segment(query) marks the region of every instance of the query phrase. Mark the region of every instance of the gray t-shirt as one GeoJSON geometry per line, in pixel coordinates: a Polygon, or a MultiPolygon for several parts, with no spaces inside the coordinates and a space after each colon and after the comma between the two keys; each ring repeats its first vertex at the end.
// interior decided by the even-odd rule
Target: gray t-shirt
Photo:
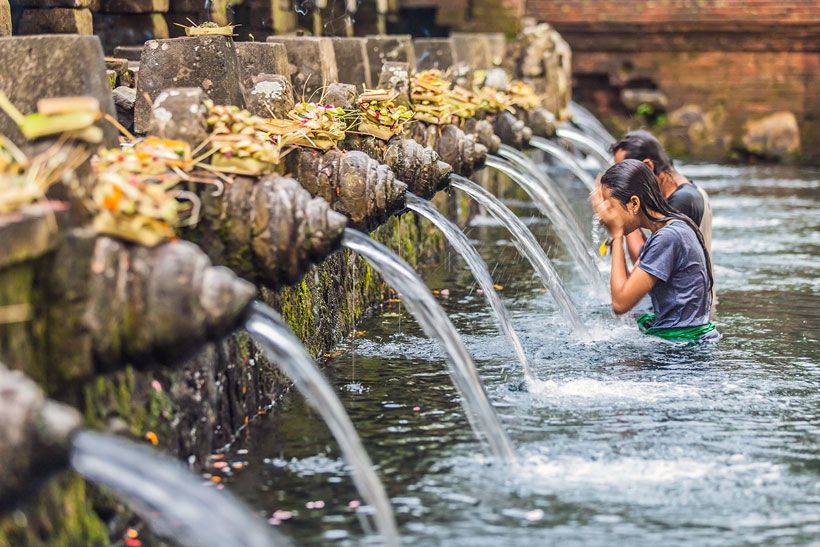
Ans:
{"type": "Polygon", "coordinates": [[[710,303],[711,299],[705,255],[694,231],[683,221],[675,220],[650,235],[639,256],[638,267],[653,276],[658,280],[649,292],[656,318],[652,328],[676,328],[698,326],[708,324],[710,320],[710,303]]]}

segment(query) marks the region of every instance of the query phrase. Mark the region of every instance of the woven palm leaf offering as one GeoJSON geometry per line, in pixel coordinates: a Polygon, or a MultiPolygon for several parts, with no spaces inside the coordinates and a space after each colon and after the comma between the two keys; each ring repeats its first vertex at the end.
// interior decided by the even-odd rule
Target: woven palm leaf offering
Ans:
{"type": "Polygon", "coordinates": [[[102,116],[99,102],[96,98],[84,96],[74,97],[63,97],[40,99],[37,104],[37,112],[24,115],[12,104],[4,93],[0,90],[0,107],[16,124],[26,139],[31,140],[51,136],[59,136],[69,139],[81,140],[93,144],[97,144],[103,141],[103,130],[93,124],[102,116]]]}
{"type": "Polygon", "coordinates": [[[396,105],[394,101],[398,96],[398,92],[394,90],[375,89],[366,91],[358,96],[356,105],[361,118],[358,127],[360,132],[386,141],[401,132],[404,124],[413,118],[414,112],[402,105],[396,105]]]}
{"type": "Polygon", "coordinates": [[[481,101],[481,109],[491,114],[496,114],[502,112],[514,112],[511,97],[504,92],[494,88],[485,85],[480,88],[477,93],[481,101]]]}
{"type": "Polygon", "coordinates": [[[447,94],[447,101],[451,106],[453,115],[463,120],[474,118],[480,108],[482,103],[476,93],[461,86],[455,85],[447,94]]]}
{"type": "Polygon", "coordinates": [[[433,69],[417,72],[410,82],[410,99],[415,112],[414,119],[437,125],[451,123],[452,107],[448,102],[447,97],[450,86],[449,82],[441,78],[440,71],[433,69]]]}
{"type": "Polygon", "coordinates": [[[328,105],[309,102],[302,102],[296,104],[288,114],[288,119],[299,124],[297,129],[283,135],[282,140],[283,145],[291,145],[304,146],[321,150],[327,150],[336,146],[337,142],[345,139],[346,124],[343,120],[348,115],[344,109],[328,105]]]}
{"type": "Polygon", "coordinates": [[[284,136],[292,134],[300,129],[300,124],[290,120],[268,120],[252,114],[235,106],[214,105],[210,102],[205,102],[208,109],[207,123],[211,129],[211,135],[208,142],[211,155],[211,169],[226,173],[253,176],[272,173],[280,161],[284,136]]]}
{"type": "Polygon", "coordinates": [[[83,149],[64,142],[56,143],[47,150],[31,158],[27,157],[12,141],[0,135],[0,214],[13,212],[25,206],[45,199],[47,191],[55,184],[66,181],[71,175],[88,157],[88,152],[83,149]]]}
{"type": "Polygon", "coordinates": [[[519,80],[517,80],[510,83],[507,88],[507,95],[511,104],[516,107],[526,110],[532,109],[540,106],[540,101],[538,97],[531,86],[519,80]]]}
{"type": "Polygon", "coordinates": [[[234,28],[241,25],[229,25],[221,26],[216,23],[210,21],[199,24],[188,18],[190,25],[186,25],[178,23],[173,23],[176,25],[184,29],[187,36],[238,36],[234,32],[234,28]]]}
{"type": "Polygon", "coordinates": [[[175,239],[175,228],[195,223],[198,217],[199,201],[196,195],[180,188],[182,182],[191,179],[187,173],[194,166],[189,145],[185,142],[148,138],[127,147],[102,151],[91,161],[97,180],[93,188],[81,195],[94,216],[93,225],[97,232],[151,247],[168,240],[175,239]]]}

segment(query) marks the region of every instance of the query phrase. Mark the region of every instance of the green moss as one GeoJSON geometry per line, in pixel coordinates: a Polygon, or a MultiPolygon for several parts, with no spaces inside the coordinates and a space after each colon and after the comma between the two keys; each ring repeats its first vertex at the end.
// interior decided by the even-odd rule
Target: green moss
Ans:
{"type": "Polygon", "coordinates": [[[15,512],[0,521],[0,547],[18,547],[48,545],[71,546],[103,546],[111,544],[104,524],[94,509],[92,500],[84,480],[75,475],[66,474],[49,482],[25,513],[21,511],[15,512]]]}

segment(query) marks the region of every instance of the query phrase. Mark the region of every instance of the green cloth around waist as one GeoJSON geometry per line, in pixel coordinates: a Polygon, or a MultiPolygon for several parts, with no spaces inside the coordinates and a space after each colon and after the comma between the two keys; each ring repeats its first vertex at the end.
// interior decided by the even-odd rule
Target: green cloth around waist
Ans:
{"type": "Polygon", "coordinates": [[[655,322],[656,314],[645,314],[637,319],[638,326],[644,334],[656,336],[667,340],[688,341],[694,341],[698,340],[708,333],[715,330],[715,325],[711,322],[705,325],[692,327],[672,328],[653,328],[651,325],[655,322]]]}

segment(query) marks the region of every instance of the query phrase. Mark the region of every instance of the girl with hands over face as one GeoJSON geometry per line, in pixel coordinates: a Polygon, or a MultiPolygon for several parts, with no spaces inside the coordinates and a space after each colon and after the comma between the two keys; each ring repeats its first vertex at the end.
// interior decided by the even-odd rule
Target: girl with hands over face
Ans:
{"type": "Polygon", "coordinates": [[[625,160],[612,166],[600,177],[598,186],[590,195],[591,205],[612,237],[612,262],[610,286],[613,312],[620,314],[628,312],[649,292],[655,314],[646,314],[637,320],[644,333],[675,341],[699,341],[716,340],[721,338],[710,321],[712,274],[702,235],[696,225],[686,216],[672,208],[661,195],[651,169],[638,160],[625,160]],[[631,273],[627,269],[623,237],[641,227],[651,232],[631,273]]]}

